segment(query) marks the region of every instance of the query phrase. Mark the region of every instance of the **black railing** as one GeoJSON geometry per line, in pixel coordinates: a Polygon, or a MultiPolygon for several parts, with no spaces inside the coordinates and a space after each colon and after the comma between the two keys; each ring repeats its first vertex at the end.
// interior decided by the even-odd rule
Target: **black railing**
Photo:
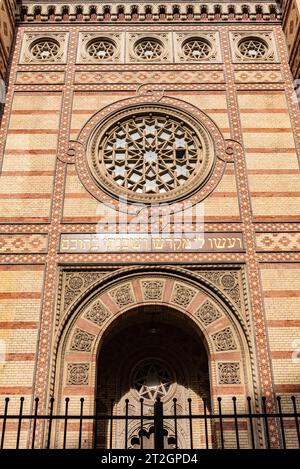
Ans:
{"type": "MultiPolygon", "coordinates": [[[[65,398],[64,411],[60,414],[55,413],[55,399],[50,399],[49,411],[46,415],[39,412],[39,399],[35,398],[33,413],[29,415],[23,412],[25,401],[24,397],[20,398],[18,413],[14,414],[9,413],[10,398],[5,398],[4,411],[0,418],[0,428],[1,432],[0,449],[13,448],[17,449],[21,447],[31,449],[39,448],[52,449],[112,448],[125,449],[133,448],[138,449],[202,449],[219,448],[223,449],[244,448],[251,449],[279,447],[284,448],[300,448],[300,429],[296,398],[292,397],[282,399],[279,395],[276,399],[276,411],[268,411],[265,396],[254,405],[249,396],[247,400],[244,412],[238,412],[237,398],[233,396],[231,405],[232,413],[228,411],[228,399],[217,398],[216,412],[211,411],[206,400],[202,399],[198,407],[202,409],[202,413],[192,413],[195,406],[190,398],[186,403],[186,414],[174,397],[171,413],[165,414],[163,402],[158,399],[155,403],[151,415],[145,413],[145,402],[141,398],[139,416],[132,412],[127,398],[124,415],[114,415],[114,401],[108,414],[97,412],[93,415],[86,415],[84,412],[85,398],[65,398]],[[70,412],[70,403],[79,405],[79,412],[70,412]],[[278,438],[272,439],[271,434],[275,432],[278,438]],[[283,406],[291,411],[282,411],[283,406]]],[[[96,409],[98,400],[94,403],[96,409]]]]}

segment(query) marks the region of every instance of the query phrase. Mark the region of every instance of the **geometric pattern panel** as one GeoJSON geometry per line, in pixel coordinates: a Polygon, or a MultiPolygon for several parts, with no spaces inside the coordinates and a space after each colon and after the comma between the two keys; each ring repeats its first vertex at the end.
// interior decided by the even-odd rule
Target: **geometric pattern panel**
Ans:
{"type": "Polygon", "coordinates": [[[288,232],[281,233],[277,233],[267,232],[265,233],[261,232],[256,234],[256,246],[258,251],[266,251],[264,252],[273,251],[300,251],[300,232],[294,232],[286,233],[288,232]]]}
{"type": "Polygon", "coordinates": [[[28,72],[18,72],[17,76],[16,83],[21,84],[38,84],[47,83],[52,84],[54,83],[59,84],[63,84],[65,80],[65,73],[57,71],[53,72],[44,72],[38,71],[40,72],[34,72],[30,71],[28,72]]]}
{"type": "Polygon", "coordinates": [[[260,63],[267,62],[277,62],[277,53],[275,45],[274,36],[272,31],[235,31],[230,33],[230,39],[233,62],[255,63],[260,62],[260,63]]]}
{"type": "Polygon", "coordinates": [[[106,84],[123,82],[136,84],[137,82],[144,83],[145,81],[159,83],[180,83],[178,84],[187,83],[224,83],[224,73],[220,70],[211,70],[203,71],[195,70],[191,71],[187,70],[183,71],[153,71],[149,70],[141,71],[117,71],[119,72],[113,71],[77,71],[75,77],[75,83],[98,83],[106,84]]]}
{"type": "Polygon", "coordinates": [[[26,64],[51,64],[64,63],[67,57],[68,37],[68,33],[64,32],[60,32],[38,31],[40,32],[28,33],[30,32],[24,33],[20,62],[26,64]]]}
{"type": "Polygon", "coordinates": [[[121,59],[121,43],[124,36],[119,33],[107,33],[106,31],[104,37],[99,33],[91,32],[79,33],[79,42],[77,58],[77,63],[88,63],[101,64],[119,62],[121,59]]]}
{"type": "Polygon", "coordinates": [[[281,82],[283,80],[282,75],[280,70],[271,70],[265,71],[261,70],[253,71],[245,70],[241,71],[235,71],[235,79],[236,83],[273,83],[281,82]]]}
{"type": "Polygon", "coordinates": [[[47,252],[48,240],[48,234],[0,234],[0,253],[43,253],[47,252]]]}
{"type": "Polygon", "coordinates": [[[175,39],[175,53],[176,55],[175,60],[179,62],[188,62],[192,63],[199,62],[220,62],[222,59],[218,32],[214,31],[202,31],[198,33],[177,32],[175,39]]]}

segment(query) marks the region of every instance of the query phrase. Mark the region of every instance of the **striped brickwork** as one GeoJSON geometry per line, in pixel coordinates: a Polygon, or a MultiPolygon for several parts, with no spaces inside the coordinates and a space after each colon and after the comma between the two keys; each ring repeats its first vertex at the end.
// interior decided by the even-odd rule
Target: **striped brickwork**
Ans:
{"type": "MultiPolygon", "coordinates": [[[[81,304],[70,287],[65,272],[74,264],[81,273],[88,270],[91,280],[94,266],[100,271],[95,277],[106,308],[117,317],[130,308],[118,309],[107,292],[114,287],[117,277],[102,284],[102,277],[115,270],[138,266],[133,286],[136,299],[130,306],[143,304],[140,282],[148,268],[158,272],[162,266],[182,267],[186,276],[203,268],[221,271],[232,270],[239,273],[236,282],[239,299],[218,284],[204,284],[224,313],[232,312],[245,336],[237,350],[211,354],[212,363],[218,360],[237,362],[249,373],[233,386],[218,383],[216,367],[211,384],[214,395],[238,395],[267,396],[269,408],[273,407],[275,395],[300,394],[296,344],[300,339],[299,293],[300,271],[299,111],[293,99],[289,66],[281,26],[276,19],[223,24],[161,22],[127,23],[100,23],[73,21],[71,27],[66,16],[63,23],[41,22],[37,13],[35,21],[19,23],[0,138],[1,177],[0,184],[0,337],[5,345],[5,360],[0,365],[0,393],[12,398],[12,408],[17,408],[19,397],[24,396],[26,408],[31,410],[34,397],[39,396],[43,407],[52,394],[56,398],[81,396],[94,397],[96,351],[89,355],[67,350],[74,325],[71,319],[74,310],[78,327],[95,336],[99,346],[103,329],[82,318],[81,304]],[[149,100],[139,89],[144,85],[154,88],[153,102],[170,103],[189,112],[208,116],[212,131],[221,133],[224,144],[232,150],[218,160],[213,181],[208,181],[209,189],[201,195],[193,194],[194,200],[203,201],[205,232],[223,237],[238,233],[243,241],[238,249],[224,250],[216,245],[210,251],[198,250],[188,252],[181,248],[172,252],[111,250],[107,252],[84,252],[70,244],[69,250],[62,249],[61,234],[86,235],[109,230],[109,223],[121,217],[114,205],[114,199],[93,184],[84,167],[86,141],[95,121],[115,109],[149,100]],[[188,31],[197,34],[202,31],[217,31],[220,35],[221,61],[213,64],[168,63],[159,71],[159,64],[77,64],[79,33],[89,31],[105,33],[115,31],[188,31]],[[238,63],[233,60],[230,32],[237,31],[271,31],[276,45],[276,60],[269,63],[238,63]],[[21,61],[25,34],[53,34],[61,31],[66,33],[66,63],[48,64],[26,64],[21,61]],[[90,366],[88,385],[68,384],[67,369],[61,365],[64,358],[66,364],[81,362],[90,366]]],[[[170,267],[164,304],[172,303],[171,292],[177,272],[170,267]]],[[[189,288],[200,288],[206,277],[189,279],[189,288]]],[[[271,441],[275,447],[278,443],[276,428],[272,428],[271,441]]],[[[230,319],[218,319],[221,326],[230,326],[230,319]]],[[[24,432],[22,446],[26,445],[28,435],[24,432]]],[[[195,219],[190,217],[191,230],[195,228],[195,219]]],[[[175,227],[171,218],[171,231],[175,227]]]]}

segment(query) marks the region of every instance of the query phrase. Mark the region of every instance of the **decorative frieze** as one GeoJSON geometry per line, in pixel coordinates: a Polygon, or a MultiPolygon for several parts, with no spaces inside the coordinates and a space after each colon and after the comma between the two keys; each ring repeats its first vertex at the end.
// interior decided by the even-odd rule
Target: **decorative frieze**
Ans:
{"type": "Polygon", "coordinates": [[[175,5],[171,3],[152,3],[150,7],[148,2],[141,2],[138,4],[131,2],[127,2],[122,5],[111,3],[93,3],[87,2],[83,5],[74,3],[70,4],[66,3],[53,5],[50,9],[48,4],[35,3],[28,0],[23,0],[21,4],[17,6],[17,21],[31,22],[35,20],[39,20],[45,22],[55,20],[61,22],[92,21],[93,23],[98,22],[122,21],[129,22],[136,21],[151,22],[160,20],[164,20],[189,23],[198,22],[206,23],[208,21],[235,21],[242,22],[267,20],[280,21],[281,15],[276,2],[272,1],[265,4],[248,1],[241,3],[233,4],[232,2],[224,3],[220,7],[220,2],[195,3],[181,2],[175,5]]]}

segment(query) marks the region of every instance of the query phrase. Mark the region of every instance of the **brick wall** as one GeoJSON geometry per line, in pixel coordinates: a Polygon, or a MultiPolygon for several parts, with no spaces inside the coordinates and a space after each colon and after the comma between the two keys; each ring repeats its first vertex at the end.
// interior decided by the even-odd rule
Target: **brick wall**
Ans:
{"type": "Polygon", "coordinates": [[[131,25],[120,22],[112,26],[116,30],[188,30],[196,34],[209,30],[220,32],[221,61],[213,64],[164,64],[164,75],[157,74],[159,65],[123,64],[100,65],[76,63],[78,33],[91,29],[104,34],[112,30],[111,23],[95,24],[76,22],[71,27],[66,20],[62,26],[46,21],[42,24],[37,21],[19,24],[0,139],[0,157],[2,161],[0,187],[0,227],[1,277],[0,292],[1,322],[0,333],[6,345],[7,361],[0,367],[0,386],[2,395],[12,397],[12,405],[17,409],[19,397],[25,395],[27,407],[31,405],[33,396],[38,395],[44,404],[49,397],[51,361],[56,334],[55,326],[61,321],[57,311],[59,271],[62,266],[77,265],[80,270],[92,265],[117,264],[123,268],[134,263],[148,265],[164,264],[245,266],[246,277],[243,293],[249,308],[242,311],[255,349],[255,380],[258,392],[266,395],[299,393],[299,365],[292,360],[293,342],[299,339],[300,221],[299,196],[299,114],[291,97],[291,80],[281,26],[275,22],[220,24],[209,23],[189,24],[131,25]],[[235,149],[233,158],[224,164],[218,180],[204,198],[205,232],[229,234],[238,230],[244,237],[244,246],[240,251],[186,252],[110,252],[100,253],[60,252],[60,235],[64,233],[83,234],[95,233],[102,221],[117,218],[114,208],[105,208],[93,190],[82,178],[78,156],[69,151],[81,131],[100,110],[124,100],[136,98],[139,85],[154,83],[165,98],[177,99],[178,106],[191,105],[207,114],[235,149]],[[68,34],[66,63],[48,64],[26,64],[19,61],[25,33],[54,33],[62,30],[68,34]],[[236,31],[271,31],[274,36],[277,57],[274,61],[261,64],[233,62],[229,32],[236,31]]]}

